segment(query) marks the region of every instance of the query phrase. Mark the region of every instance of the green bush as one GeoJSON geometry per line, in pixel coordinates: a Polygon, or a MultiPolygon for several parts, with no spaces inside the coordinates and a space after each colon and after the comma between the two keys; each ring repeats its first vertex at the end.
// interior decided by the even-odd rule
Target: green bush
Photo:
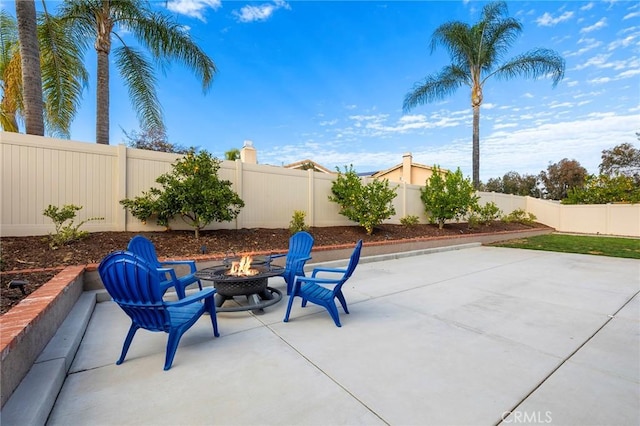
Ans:
{"type": "Polygon", "coordinates": [[[173,170],[158,177],[155,181],[161,185],[162,189],[153,188],[139,196],[132,199],[126,199],[119,201],[135,217],[145,222],[152,216],[156,216],[158,225],[168,226],[170,220],[175,216],[179,216],[195,230],[195,237],[199,238],[199,231],[213,221],[220,222],[234,220],[244,205],[244,201],[231,189],[232,183],[227,180],[220,180],[217,174],[220,167],[220,160],[211,156],[207,151],[196,152],[191,149],[186,155],[174,163],[173,170]]]}
{"type": "Polygon", "coordinates": [[[368,235],[372,235],[374,227],[378,225],[396,213],[392,202],[396,195],[395,189],[389,188],[389,180],[376,180],[364,185],[351,165],[343,174],[338,168],[338,176],[331,186],[332,195],[329,196],[329,200],[337,203],[340,207],[340,214],[358,223],[365,228],[368,235]]]}
{"type": "Polygon", "coordinates": [[[528,213],[522,209],[516,209],[502,219],[504,222],[511,223],[519,223],[529,225],[533,224],[537,218],[534,214],[528,213]]]}
{"type": "Polygon", "coordinates": [[[61,208],[56,206],[50,205],[43,211],[43,215],[48,217],[54,222],[55,230],[55,234],[50,234],[50,247],[54,249],[60,246],[69,244],[79,240],[87,236],[88,232],[78,230],[82,225],[88,221],[97,220],[102,220],[105,218],[90,218],[74,225],[74,220],[76,216],[76,212],[82,209],[82,206],[70,205],[65,205],[61,208]]]}
{"type": "Polygon", "coordinates": [[[306,212],[299,210],[294,210],[292,218],[289,225],[289,230],[292,235],[297,232],[304,231],[309,231],[309,226],[305,222],[306,212]]]}
{"type": "Polygon", "coordinates": [[[473,229],[483,225],[488,226],[494,221],[500,219],[503,213],[494,202],[490,202],[482,206],[476,205],[472,210],[467,220],[469,229],[473,229]]]}
{"type": "Polygon", "coordinates": [[[633,177],[622,175],[613,176],[603,175],[596,176],[592,175],[587,178],[584,186],[579,188],[573,188],[568,190],[567,197],[560,202],[563,204],[604,204],[617,202],[624,203],[640,203],[640,186],[633,177]]]}
{"type": "Polygon", "coordinates": [[[426,185],[420,191],[420,196],[425,208],[426,213],[429,217],[430,223],[438,223],[439,229],[443,228],[446,220],[456,219],[457,220],[464,216],[477,205],[477,201],[479,197],[475,195],[475,190],[470,180],[464,178],[460,169],[455,172],[446,171],[443,175],[439,167],[434,164],[433,171],[433,175],[426,181],[426,185]]]}
{"type": "Polygon", "coordinates": [[[415,215],[408,215],[400,219],[400,223],[404,226],[413,226],[418,224],[419,222],[419,217],[415,215]]]}

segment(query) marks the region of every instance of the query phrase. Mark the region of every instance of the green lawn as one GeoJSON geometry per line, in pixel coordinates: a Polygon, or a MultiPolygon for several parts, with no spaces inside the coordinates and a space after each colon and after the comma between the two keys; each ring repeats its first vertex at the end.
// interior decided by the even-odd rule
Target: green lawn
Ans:
{"type": "Polygon", "coordinates": [[[573,253],[598,255],[625,258],[640,259],[640,239],[591,236],[582,236],[559,234],[548,234],[490,244],[494,246],[540,250],[573,253]]]}

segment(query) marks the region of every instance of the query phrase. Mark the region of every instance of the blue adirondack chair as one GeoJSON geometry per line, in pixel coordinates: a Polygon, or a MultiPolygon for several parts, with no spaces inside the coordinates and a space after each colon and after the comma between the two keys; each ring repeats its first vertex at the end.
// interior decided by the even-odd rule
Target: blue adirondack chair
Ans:
{"type": "Polygon", "coordinates": [[[341,327],[338,311],[336,306],[335,299],[337,298],[341,304],[346,314],[349,314],[346,301],[342,292],[342,286],[350,277],[354,271],[359,261],[362,244],[362,240],[358,240],[350,259],[348,266],[344,269],[319,267],[314,269],[310,277],[297,276],[294,283],[293,290],[289,297],[287,310],[284,318],[284,322],[288,322],[294,297],[302,297],[302,307],[305,307],[308,301],[324,307],[329,313],[335,322],[336,326],[341,327]],[[334,278],[321,278],[316,276],[319,272],[337,274],[341,274],[341,276],[334,278]],[[325,287],[333,284],[333,288],[325,287]]]}
{"type": "Polygon", "coordinates": [[[282,275],[287,285],[287,294],[290,294],[293,287],[293,284],[296,276],[305,276],[304,269],[306,261],[311,259],[310,254],[314,243],[314,239],[308,232],[300,231],[291,236],[289,242],[289,249],[288,253],[271,255],[270,258],[274,259],[286,256],[285,268],[282,275]]]}
{"type": "Polygon", "coordinates": [[[197,283],[201,291],[202,285],[200,279],[195,276],[196,270],[197,272],[195,261],[191,260],[175,261],[159,261],[153,243],[142,235],[136,235],[130,241],[128,245],[127,250],[141,257],[161,272],[168,274],[172,268],[166,268],[169,266],[188,265],[190,268],[190,273],[177,277],[177,282],[170,280],[166,282],[171,286],[175,286],[175,290],[180,300],[186,296],[185,288],[193,284],[197,283]]]}
{"type": "MultiPolygon", "coordinates": [[[[156,332],[164,332],[169,334],[166,351],[164,370],[170,369],[181,337],[206,311],[210,314],[215,338],[219,336],[214,299],[215,288],[208,288],[176,301],[164,301],[161,282],[164,277],[164,272],[160,272],[144,259],[130,252],[118,251],[108,255],[101,261],[98,270],[104,286],[112,298],[124,311],[130,317],[132,322],[124,343],[121,355],[116,364],[120,365],[124,360],[136,332],[140,328],[156,332]]],[[[172,269],[169,275],[175,280],[175,274],[172,269]]]]}

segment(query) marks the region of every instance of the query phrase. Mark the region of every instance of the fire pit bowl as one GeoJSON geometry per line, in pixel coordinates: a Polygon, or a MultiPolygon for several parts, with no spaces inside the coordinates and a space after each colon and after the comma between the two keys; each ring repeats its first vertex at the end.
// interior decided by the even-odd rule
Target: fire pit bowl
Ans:
{"type": "Polygon", "coordinates": [[[232,259],[225,259],[223,265],[203,269],[197,272],[196,276],[200,279],[212,282],[217,291],[215,298],[217,311],[224,312],[252,310],[262,314],[264,307],[270,306],[280,301],[282,297],[281,291],[268,286],[268,278],[279,275],[284,271],[283,267],[269,264],[268,259],[263,260],[259,259],[251,263],[251,275],[231,275],[232,259]],[[223,307],[224,302],[237,296],[246,296],[248,303],[237,306],[223,307]]]}
{"type": "Polygon", "coordinates": [[[273,268],[264,266],[255,266],[251,268],[258,271],[258,274],[249,276],[238,276],[228,275],[229,267],[224,266],[220,267],[208,268],[197,273],[198,277],[213,282],[218,294],[222,296],[230,296],[228,297],[247,295],[256,293],[260,293],[266,290],[269,277],[277,275],[282,272],[282,268],[276,267],[273,268]]]}

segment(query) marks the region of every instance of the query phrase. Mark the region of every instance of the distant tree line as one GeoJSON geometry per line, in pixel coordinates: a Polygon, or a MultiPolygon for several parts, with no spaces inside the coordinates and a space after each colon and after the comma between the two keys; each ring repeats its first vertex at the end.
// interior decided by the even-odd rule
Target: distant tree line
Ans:
{"type": "MultiPolygon", "coordinates": [[[[640,150],[630,143],[622,143],[610,149],[603,150],[599,167],[599,175],[590,175],[587,171],[577,160],[565,158],[556,163],[551,164],[537,175],[527,174],[520,174],[514,171],[507,172],[503,177],[491,178],[486,183],[481,185],[480,189],[486,191],[548,199],[559,200],[564,204],[599,204],[615,202],[640,203],[640,150]]],[[[640,140],[640,133],[635,134],[640,140]]]]}

